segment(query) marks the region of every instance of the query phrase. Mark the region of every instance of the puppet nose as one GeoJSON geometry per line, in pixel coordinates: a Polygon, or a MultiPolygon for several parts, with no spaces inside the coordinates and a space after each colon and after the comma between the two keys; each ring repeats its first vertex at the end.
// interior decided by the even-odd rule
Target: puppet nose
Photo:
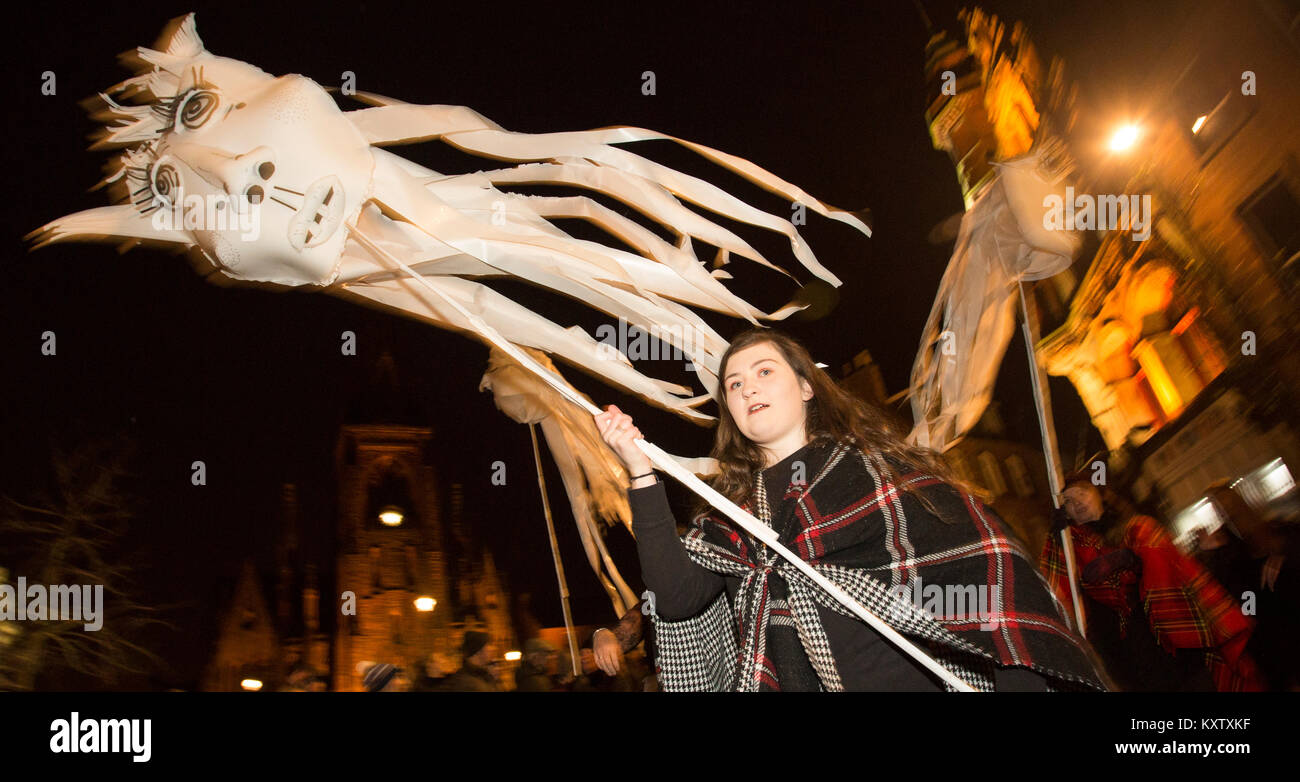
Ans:
{"type": "Polygon", "coordinates": [[[237,155],[218,148],[195,144],[180,143],[172,145],[168,152],[182,160],[213,186],[222,189],[230,196],[245,196],[253,203],[258,203],[268,195],[269,183],[275,172],[274,157],[269,147],[261,146],[246,153],[237,155]]]}

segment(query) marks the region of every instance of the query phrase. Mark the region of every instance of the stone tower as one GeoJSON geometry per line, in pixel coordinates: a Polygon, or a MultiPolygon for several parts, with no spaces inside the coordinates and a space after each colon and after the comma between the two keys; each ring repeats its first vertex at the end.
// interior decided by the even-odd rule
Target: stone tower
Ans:
{"type": "Polygon", "coordinates": [[[438,443],[431,428],[422,424],[412,394],[399,383],[394,358],[386,352],[378,359],[373,376],[339,433],[335,457],[337,488],[336,594],[321,598],[321,611],[335,611],[332,689],[361,690],[361,663],[384,662],[404,667],[412,678],[422,675],[431,657],[445,675],[460,665],[460,645],[466,629],[486,630],[501,653],[517,647],[508,612],[509,598],[489,553],[480,543],[460,485],[440,474],[436,454],[455,445],[438,443]]]}
{"type": "Polygon", "coordinates": [[[337,445],[338,507],[337,599],[329,609],[339,611],[334,643],[333,690],[361,690],[362,673],[356,667],[363,662],[388,662],[405,667],[417,666],[430,654],[450,653],[446,626],[451,597],[445,577],[437,474],[428,457],[433,432],[426,427],[382,423],[344,425],[337,445]],[[419,610],[417,599],[433,598],[433,610],[419,610]]]}

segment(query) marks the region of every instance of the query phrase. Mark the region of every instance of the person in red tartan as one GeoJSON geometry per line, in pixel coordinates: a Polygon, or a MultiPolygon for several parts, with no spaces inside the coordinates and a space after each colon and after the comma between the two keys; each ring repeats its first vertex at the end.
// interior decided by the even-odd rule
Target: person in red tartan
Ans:
{"type": "MultiPolygon", "coordinates": [[[[1110,675],[1122,689],[1152,691],[1181,690],[1263,691],[1263,679],[1255,661],[1244,651],[1254,626],[1239,605],[1203,566],[1182,554],[1157,519],[1138,513],[1115,493],[1093,485],[1086,470],[1067,476],[1063,499],[1083,603],[1087,637],[1103,660],[1110,675]]],[[[1074,607],[1060,534],[1049,535],[1039,565],[1058,599],[1073,613],[1074,607]]]]}

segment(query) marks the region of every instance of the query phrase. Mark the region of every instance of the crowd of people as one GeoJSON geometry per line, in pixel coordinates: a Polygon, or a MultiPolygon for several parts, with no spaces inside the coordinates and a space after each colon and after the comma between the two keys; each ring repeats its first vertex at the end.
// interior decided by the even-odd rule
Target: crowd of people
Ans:
{"type": "Polygon", "coordinates": [[[1300,606],[1295,568],[1297,554],[1292,525],[1265,523],[1227,482],[1214,485],[1207,494],[1220,524],[1196,530],[1194,550],[1183,552],[1158,520],[1140,512],[1121,493],[1093,483],[1090,472],[1078,472],[1067,477],[1061,511],[1040,559],[1043,572],[1068,613],[1081,613],[1086,635],[1116,689],[1142,691],[1253,691],[1294,689],[1300,606]],[[1070,588],[1060,531],[1067,528],[1075,559],[1075,591],[1070,588]],[[1075,607],[1076,590],[1082,606],[1075,607]]]}
{"type": "Polygon", "coordinates": [[[392,663],[371,663],[364,668],[362,687],[369,692],[494,692],[507,691],[530,692],[631,692],[655,689],[655,677],[646,655],[639,649],[640,635],[639,609],[628,612],[628,628],[598,628],[579,655],[579,672],[575,675],[569,658],[544,639],[536,636],[526,642],[512,677],[506,674],[507,664],[487,632],[466,630],[460,651],[463,663],[459,669],[444,676],[432,657],[421,663],[422,673],[414,676],[392,663]]]}

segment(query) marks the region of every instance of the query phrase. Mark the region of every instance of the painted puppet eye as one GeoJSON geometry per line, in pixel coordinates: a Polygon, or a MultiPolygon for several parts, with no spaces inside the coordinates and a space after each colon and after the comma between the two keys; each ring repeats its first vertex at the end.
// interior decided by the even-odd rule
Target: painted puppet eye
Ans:
{"type": "Polygon", "coordinates": [[[178,200],[181,188],[181,181],[178,171],[172,166],[168,164],[156,164],[150,177],[150,186],[156,198],[166,206],[170,206],[178,200]]]}
{"type": "Polygon", "coordinates": [[[185,95],[175,112],[177,128],[183,127],[188,130],[194,130],[205,124],[214,113],[219,104],[219,99],[216,93],[208,90],[193,90],[185,95]]]}

